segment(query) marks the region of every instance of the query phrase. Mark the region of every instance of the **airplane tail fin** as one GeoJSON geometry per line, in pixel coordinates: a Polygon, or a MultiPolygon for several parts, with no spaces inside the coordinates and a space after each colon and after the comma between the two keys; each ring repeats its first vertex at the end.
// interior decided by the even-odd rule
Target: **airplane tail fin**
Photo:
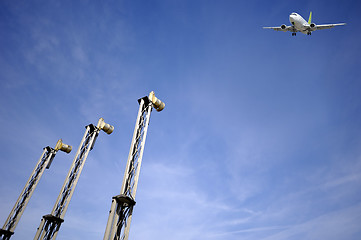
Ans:
{"type": "Polygon", "coordinates": [[[311,24],[312,22],[312,12],[311,10],[309,17],[308,24],[311,24]]]}

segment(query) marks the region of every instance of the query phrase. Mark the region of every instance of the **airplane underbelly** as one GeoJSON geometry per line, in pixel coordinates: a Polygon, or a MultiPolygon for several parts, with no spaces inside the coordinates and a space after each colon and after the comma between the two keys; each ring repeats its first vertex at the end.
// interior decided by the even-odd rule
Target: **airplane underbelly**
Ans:
{"type": "Polygon", "coordinates": [[[301,32],[305,30],[305,29],[304,25],[296,22],[295,24],[295,28],[299,31],[301,31],[301,32]]]}

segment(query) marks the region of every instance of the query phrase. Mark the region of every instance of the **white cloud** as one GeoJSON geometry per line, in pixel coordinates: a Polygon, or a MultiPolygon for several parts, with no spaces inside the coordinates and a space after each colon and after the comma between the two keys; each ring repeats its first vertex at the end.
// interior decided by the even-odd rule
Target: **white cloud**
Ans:
{"type": "Polygon", "coordinates": [[[276,234],[272,235],[268,237],[262,238],[262,240],[271,240],[275,239],[279,240],[288,239],[308,239],[312,240],[321,239],[328,239],[332,240],[341,239],[350,239],[354,238],[360,234],[360,231],[358,225],[361,219],[361,204],[357,204],[340,210],[334,211],[328,213],[317,217],[296,225],[291,226],[287,229],[276,234]]]}

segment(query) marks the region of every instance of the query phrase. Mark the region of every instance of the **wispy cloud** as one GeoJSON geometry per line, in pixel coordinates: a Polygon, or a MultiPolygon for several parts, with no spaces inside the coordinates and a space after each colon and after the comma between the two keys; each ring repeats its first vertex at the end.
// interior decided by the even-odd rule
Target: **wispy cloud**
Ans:
{"type": "Polygon", "coordinates": [[[291,226],[287,229],[276,234],[261,239],[266,240],[271,240],[275,239],[279,240],[286,239],[311,239],[309,240],[318,239],[329,239],[334,240],[343,238],[346,239],[350,239],[356,237],[360,232],[358,224],[361,218],[360,209],[361,211],[361,204],[357,204],[352,206],[336,211],[331,212],[317,217],[303,223],[291,226]]]}

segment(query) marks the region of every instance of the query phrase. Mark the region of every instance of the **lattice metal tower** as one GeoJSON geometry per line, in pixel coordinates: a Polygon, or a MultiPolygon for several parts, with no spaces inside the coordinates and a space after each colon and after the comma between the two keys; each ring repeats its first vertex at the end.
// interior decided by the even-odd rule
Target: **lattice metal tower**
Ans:
{"type": "Polygon", "coordinates": [[[6,220],[4,225],[2,229],[0,229],[0,234],[1,240],[8,240],[14,233],[16,227],[30,199],[45,170],[49,168],[58,150],[63,151],[67,153],[71,152],[72,147],[68,145],[63,143],[61,139],[59,139],[54,149],[48,146],[43,149],[43,152],[39,160],[25,186],[16,202],[7,219],[6,220]]]}
{"type": "Polygon", "coordinates": [[[61,225],[64,221],[64,217],[68,207],[78,181],[82,170],[89,152],[89,151],[93,149],[95,141],[101,129],[108,134],[112,134],[114,127],[104,122],[103,118],[100,118],[96,127],[92,124],[86,126],[86,130],[67,176],[58,197],[51,213],[47,215],[43,216],[40,225],[34,238],[34,240],[43,239],[49,240],[51,239],[55,239],[57,235],[61,225]]]}
{"type": "Polygon", "coordinates": [[[104,240],[127,240],[128,238],[133,208],[135,204],[135,198],[138,182],[143,153],[151,112],[153,107],[158,111],[164,110],[165,104],[155,97],[154,92],[151,92],[149,96],[144,97],[138,100],[140,105],[134,131],[127,163],[120,194],[113,197],[110,212],[104,236],[104,240]]]}

